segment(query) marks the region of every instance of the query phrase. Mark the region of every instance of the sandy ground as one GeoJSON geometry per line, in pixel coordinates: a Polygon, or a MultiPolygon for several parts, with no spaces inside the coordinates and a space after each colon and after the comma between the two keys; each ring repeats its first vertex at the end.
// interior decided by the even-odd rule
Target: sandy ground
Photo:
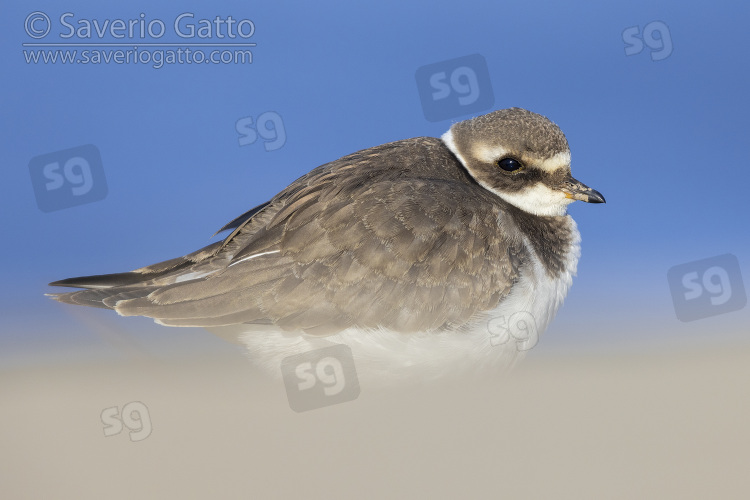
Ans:
{"type": "Polygon", "coordinates": [[[244,498],[750,498],[750,346],[662,350],[647,353],[531,356],[511,374],[491,379],[376,390],[363,387],[355,400],[301,413],[291,411],[282,382],[261,378],[240,354],[173,360],[62,363],[55,366],[0,369],[1,414],[0,419],[0,497],[5,499],[244,498]],[[121,412],[129,402],[141,402],[147,413],[129,424],[135,429],[150,421],[150,432],[116,428],[102,422],[102,411],[121,412]]]}

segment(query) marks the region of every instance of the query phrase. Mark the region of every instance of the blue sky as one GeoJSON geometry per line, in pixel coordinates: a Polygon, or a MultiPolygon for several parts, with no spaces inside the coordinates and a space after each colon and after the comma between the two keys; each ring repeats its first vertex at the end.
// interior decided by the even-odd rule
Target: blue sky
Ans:
{"type": "MultiPolygon", "coordinates": [[[[728,253],[736,255],[742,274],[736,278],[747,288],[750,269],[747,196],[750,174],[746,164],[750,37],[746,28],[749,7],[736,1],[693,6],[682,2],[629,2],[616,6],[594,3],[517,2],[408,3],[388,1],[366,6],[336,1],[295,6],[240,2],[99,5],[91,2],[36,2],[32,8],[18,1],[6,6],[2,20],[0,59],[3,67],[3,189],[0,197],[3,275],[0,285],[0,346],[6,356],[61,345],[83,349],[93,342],[79,326],[82,317],[43,297],[49,281],[72,276],[123,271],[184,254],[208,243],[210,235],[233,217],[266,200],[309,169],[356,150],[407,137],[441,135],[454,121],[516,105],[546,115],[561,126],[571,144],[574,176],[605,194],[607,205],[574,204],[570,209],[584,237],[579,275],[561,312],[541,344],[564,347],[591,341],[616,346],[626,338],[733,338],[747,330],[750,307],[684,324],[676,319],[666,273],[671,267],[728,253]],[[46,13],[51,27],[43,42],[124,43],[108,34],[102,39],[65,38],[60,16],[70,11],[69,22],[128,20],[162,21],[169,31],[158,42],[186,42],[170,31],[179,14],[192,13],[188,20],[228,18],[252,20],[252,64],[168,64],[156,70],[151,64],[26,64],[22,43],[39,42],[26,32],[31,12],[46,13]],[[28,167],[33,158],[91,144],[99,151],[107,189],[102,199],[44,213],[38,204],[28,167]],[[483,56],[495,105],[433,122],[426,119],[415,76],[419,68],[475,54],[483,56]],[[237,123],[256,123],[262,115],[283,127],[285,138],[271,145],[273,133],[260,131],[254,142],[242,145],[237,123]]],[[[116,328],[164,331],[147,322],[92,310],[91,315],[116,328]]],[[[222,42],[215,34],[209,39],[190,38],[187,43],[222,42]]],[[[127,48],[150,41],[125,39],[127,48]]],[[[43,29],[43,19],[31,27],[43,29]]]]}

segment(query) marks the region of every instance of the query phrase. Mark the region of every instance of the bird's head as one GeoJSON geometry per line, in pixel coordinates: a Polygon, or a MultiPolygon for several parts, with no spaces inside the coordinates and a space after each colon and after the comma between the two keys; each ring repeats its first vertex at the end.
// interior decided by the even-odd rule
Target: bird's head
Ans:
{"type": "Polygon", "coordinates": [[[511,108],[497,111],[455,124],[442,136],[442,140],[461,162],[471,176],[482,186],[509,203],[527,212],[542,216],[557,216],[566,214],[567,205],[576,200],[592,203],[604,203],[605,199],[600,193],[572,177],[570,165],[571,156],[567,140],[558,126],[544,116],[519,108],[511,108]]]}

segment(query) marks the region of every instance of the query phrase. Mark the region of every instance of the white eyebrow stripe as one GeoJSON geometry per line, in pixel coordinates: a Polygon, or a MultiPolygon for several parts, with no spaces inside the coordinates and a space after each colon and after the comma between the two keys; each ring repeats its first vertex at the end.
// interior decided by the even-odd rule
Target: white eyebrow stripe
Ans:
{"type": "Polygon", "coordinates": [[[493,163],[502,157],[508,155],[509,151],[501,146],[497,146],[491,147],[483,145],[475,147],[473,152],[476,157],[483,161],[487,163],[493,163]]]}
{"type": "Polygon", "coordinates": [[[231,263],[228,267],[229,267],[254,258],[270,254],[280,253],[280,250],[276,250],[274,251],[269,251],[251,255],[243,258],[235,262],[231,263]]]}
{"type": "Polygon", "coordinates": [[[571,156],[569,151],[564,151],[556,154],[550,158],[545,160],[540,163],[540,167],[544,170],[549,172],[553,172],[560,168],[569,167],[571,160],[571,156]]]}

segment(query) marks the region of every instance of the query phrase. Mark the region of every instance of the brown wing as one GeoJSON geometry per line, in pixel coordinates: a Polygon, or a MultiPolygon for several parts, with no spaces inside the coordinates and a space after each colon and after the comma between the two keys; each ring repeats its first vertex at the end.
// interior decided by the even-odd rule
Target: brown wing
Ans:
{"type": "MultiPolygon", "coordinates": [[[[404,170],[377,168],[394,160],[393,156],[373,148],[317,169],[291,185],[257,213],[245,221],[209,257],[188,266],[191,275],[180,271],[181,280],[168,273],[145,284],[128,284],[120,290],[102,289],[65,294],[110,293],[102,302],[123,315],[145,315],[172,326],[217,326],[245,323],[274,324],[286,330],[325,335],[353,326],[411,332],[461,327],[477,312],[490,310],[508,293],[517,276],[521,253],[519,243],[498,230],[499,208],[480,187],[450,176],[420,178],[418,168],[404,170]]],[[[428,155],[442,152],[426,151],[424,157],[434,162],[428,155]]]]}

